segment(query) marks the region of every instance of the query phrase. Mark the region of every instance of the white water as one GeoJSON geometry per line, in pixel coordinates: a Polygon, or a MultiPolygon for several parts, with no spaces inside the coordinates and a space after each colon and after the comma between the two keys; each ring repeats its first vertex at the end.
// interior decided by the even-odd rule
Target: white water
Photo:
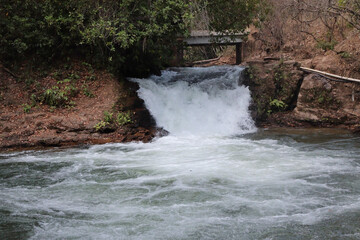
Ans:
{"type": "Polygon", "coordinates": [[[250,101],[250,92],[245,86],[239,86],[240,74],[244,69],[240,67],[211,67],[209,68],[181,68],[170,71],[164,71],[161,77],[154,76],[148,79],[132,79],[140,84],[139,96],[144,99],[147,107],[155,118],[157,124],[176,136],[192,135],[197,136],[226,136],[250,132],[255,130],[252,120],[249,115],[248,108],[250,101]]]}
{"type": "Polygon", "coordinates": [[[111,144],[55,151],[33,151],[0,155],[0,239],[216,239],[360,239],[360,138],[344,132],[306,130],[256,131],[248,114],[249,93],[247,89],[236,84],[240,68],[223,67],[208,69],[176,69],[177,73],[165,72],[173,78],[155,77],[141,82],[141,94],[160,126],[170,131],[170,135],[149,143],[111,144]],[[202,77],[192,78],[198,74],[193,71],[199,71],[202,77]]]}

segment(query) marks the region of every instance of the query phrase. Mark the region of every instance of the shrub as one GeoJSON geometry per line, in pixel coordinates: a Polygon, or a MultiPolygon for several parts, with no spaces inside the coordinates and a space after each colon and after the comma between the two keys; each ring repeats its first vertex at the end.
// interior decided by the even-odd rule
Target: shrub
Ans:
{"type": "Polygon", "coordinates": [[[32,107],[31,105],[27,104],[22,104],[24,112],[27,113],[29,113],[32,107]]]}
{"type": "Polygon", "coordinates": [[[87,85],[83,85],[83,91],[84,95],[90,98],[94,98],[96,96],[89,90],[87,85]]]}
{"type": "Polygon", "coordinates": [[[334,48],[337,43],[337,42],[333,40],[331,41],[318,40],[317,43],[317,47],[325,51],[332,50],[334,50],[334,48]]]}
{"type": "Polygon", "coordinates": [[[190,17],[188,4],[182,0],[167,0],[157,1],[139,0],[116,1],[82,0],[77,1],[63,0],[45,0],[41,1],[27,0],[15,0],[11,1],[3,1],[0,5],[0,61],[9,66],[25,58],[34,59],[36,63],[46,63],[59,57],[66,57],[81,53],[97,64],[110,67],[121,72],[130,70],[135,72],[139,66],[135,63],[140,63],[144,71],[150,71],[154,66],[159,67],[170,57],[169,45],[175,45],[178,34],[183,35],[187,30],[186,21],[189,21],[190,17]]]}
{"type": "Polygon", "coordinates": [[[121,126],[132,122],[130,114],[130,112],[125,113],[121,112],[120,111],[117,115],[117,116],[116,120],[119,125],[121,126]]]}
{"type": "Polygon", "coordinates": [[[339,54],[342,58],[347,59],[351,58],[351,54],[349,52],[343,51],[344,52],[340,52],[339,54]]]}
{"type": "Polygon", "coordinates": [[[108,125],[110,124],[107,122],[101,121],[94,126],[94,127],[96,131],[101,131],[108,125]]]}
{"type": "Polygon", "coordinates": [[[287,108],[287,104],[282,101],[283,100],[274,99],[270,101],[269,105],[271,109],[271,110],[267,111],[270,113],[273,111],[282,111],[286,109],[287,108]]]}
{"type": "Polygon", "coordinates": [[[68,100],[67,92],[63,90],[59,89],[59,87],[58,86],[54,86],[51,88],[44,91],[46,92],[43,93],[41,101],[46,104],[50,106],[55,107],[65,106],[68,100]]]}
{"type": "Polygon", "coordinates": [[[112,123],[113,121],[113,113],[110,113],[106,111],[104,113],[104,121],[108,123],[112,123]]]}

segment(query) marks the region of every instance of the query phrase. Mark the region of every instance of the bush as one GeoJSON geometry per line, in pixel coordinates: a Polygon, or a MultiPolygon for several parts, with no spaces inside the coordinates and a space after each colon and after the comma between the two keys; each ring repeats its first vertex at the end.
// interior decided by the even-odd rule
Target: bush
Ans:
{"type": "Polygon", "coordinates": [[[59,87],[57,86],[53,86],[52,88],[45,90],[40,101],[50,106],[55,107],[65,106],[67,104],[68,100],[67,92],[63,90],[59,89],[59,87]]]}
{"type": "Polygon", "coordinates": [[[83,91],[84,95],[90,98],[94,98],[95,96],[88,88],[88,87],[85,83],[82,88],[83,88],[83,91]]]}
{"type": "Polygon", "coordinates": [[[267,112],[270,113],[274,111],[283,111],[289,106],[281,100],[276,99],[272,99],[274,100],[271,100],[269,104],[270,108],[271,109],[267,112]]]}
{"type": "Polygon", "coordinates": [[[108,123],[112,123],[113,121],[113,113],[110,113],[106,111],[104,113],[104,121],[108,123]]]}
{"type": "Polygon", "coordinates": [[[45,0],[41,1],[27,0],[15,0],[13,1],[3,1],[0,5],[0,61],[9,66],[23,59],[32,59],[36,62],[49,62],[55,58],[69,56],[76,54],[88,55],[92,61],[103,66],[109,66],[114,70],[122,72],[134,71],[138,68],[148,72],[164,63],[172,55],[168,50],[175,45],[178,34],[183,35],[187,30],[186,20],[190,18],[188,4],[183,0],[170,0],[154,1],[149,5],[149,0],[133,0],[123,1],[111,0],[107,1],[93,0],[80,0],[76,1],[64,0],[45,0]]]}
{"type": "Polygon", "coordinates": [[[125,113],[119,112],[117,116],[117,120],[116,118],[117,123],[121,126],[132,122],[130,114],[130,112],[125,113]]]}
{"type": "MultiPolygon", "coordinates": [[[[44,0],[40,1],[30,0],[13,0],[11,1],[2,1],[0,5],[0,60],[5,65],[10,66],[25,59],[29,60],[33,59],[35,63],[46,63],[59,58],[79,55],[84,56],[93,63],[110,68],[113,72],[128,76],[144,76],[150,73],[159,72],[160,68],[173,58],[173,49],[179,45],[178,38],[187,34],[193,14],[198,14],[197,10],[192,12],[190,7],[195,1],[181,0],[160,0],[156,1],[140,0],[128,0],[124,1],[112,0],[105,1],[99,0],[44,0]]],[[[212,1],[198,0],[198,4],[210,14],[212,29],[218,31],[242,31],[250,24],[255,17],[256,9],[259,0],[246,0],[242,1],[234,0],[216,0],[212,1]]]]}
{"type": "Polygon", "coordinates": [[[100,131],[101,132],[105,127],[106,129],[107,124],[108,125],[110,124],[107,122],[101,121],[94,126],[94,127],[96,131],[100,131]]]}
{"type": "Polygon", "coordinates": [[[32,107],[31,105],[27,104],[23,104],[22,107],[23,105],[23,109],[25,113],[29,113],[32,107]]]}
{"type": "Polygon", "coordinates": [[[317,43],[317,47],[325,51],[332,50],[334,50],[334,48],[337,43],[337,42],[333,40],[332,41],[328,41],[320,40],[317,43]]]}

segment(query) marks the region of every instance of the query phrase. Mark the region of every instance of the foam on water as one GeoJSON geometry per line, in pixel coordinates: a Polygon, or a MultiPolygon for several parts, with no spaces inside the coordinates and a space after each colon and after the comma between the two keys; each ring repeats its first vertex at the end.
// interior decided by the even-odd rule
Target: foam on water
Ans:
{"type": "Polygon", "coordinates": [[[296,145],[286,146],[273,139],[231,138],[197,138],[193,136],[179,138],[174,136],[169,136],[152,143],[111,144],[67,151],[19,154],[10,156],[1,163],[2,179],[0,196],[2,213],[10,212],[6,219],[21,229],[30,224],[32,230],[27,233],[34,239],[69,238],[89,239],[237,239],[264,239],[268,237],[276,239],[280,236],[306,238],[315,236],[342,237],[345,233],[355,237],[359,232],[356,223],[360,216],[360,173],[359,159],[353,157],[359,150],[340,151],[313,148],[303,151],[296,145]],[[341,232],[333,232],[332,227],[342,227],[349,226],[341,232]]]}
{"type": "Polygon", "coordinates": [[[222,67],[213,71],[198,69],[178,69],[163,72],[170,77],[153,77],[142,81],[140,92],[159,125],[171,132],[169,136],[158,139],[151,143],[110,144],[64,150],[35,151],[7,154],[0,154],[0,235],[2,239],[194,239],[358,239],[360,235],[360,138],[346,133],[318,133],[314,130],[296,132],[255,130],[248,114],[249,94],[247,89],[236,84],[241,68],[222,67]],[[211,121],[218,115],[224,116],[218,121],[211,121]],[[217,105],[212,109],[207,105],[217,105]]]}
{"type": "Polygon", "coordinates": [[[159,126],[164,128],[172,134],[177,135],[220,135],[224,136],[250,132],[255,130],[253,123],[248,111],[248,107],[250,102],[250,92],[246,87],[239,85],[240,75],[243,70],[241,67],[226,67],[197,68],[180,68],[163,71],[161,76],[153,76],[148,79],[132,79],[140,84],[139,96],[144,99],[147,107],[150,111],[159,126]]]}

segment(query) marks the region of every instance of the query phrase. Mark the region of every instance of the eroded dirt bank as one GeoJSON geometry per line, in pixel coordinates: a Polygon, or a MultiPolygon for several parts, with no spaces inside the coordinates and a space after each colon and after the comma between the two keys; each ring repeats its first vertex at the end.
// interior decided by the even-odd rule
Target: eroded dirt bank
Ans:
{"type": "Polygon", "coordinates": [[[248,61],[249,66],[245,83],[250,89],[252,93],[252,102],[250,110],[258,126],[263,127],[313,127],[342,128],[349,129],[355,132],[360,132],[360,84],[356,83],[330,80],[331,79],[315,74],[307,74],[300,70],[300,64],[294,61],[270,60],[248,61]]]}
{"type": "Polygon", "coordinates": [[[50,73],[45,72],[33,74],[26,73],[17,76],[0,65],[0,151],[15,150],[43,147],[66,146],[101,143],[139,141],[148,142],[156,135],[155,123],[150,114],[144,106],[143,101],[139,99],[136,92],[138,88],[137,84],[124,80],[120,81],[106,71],[94,70],[89,64],[77,62],[52,69],[50,73]]]}

